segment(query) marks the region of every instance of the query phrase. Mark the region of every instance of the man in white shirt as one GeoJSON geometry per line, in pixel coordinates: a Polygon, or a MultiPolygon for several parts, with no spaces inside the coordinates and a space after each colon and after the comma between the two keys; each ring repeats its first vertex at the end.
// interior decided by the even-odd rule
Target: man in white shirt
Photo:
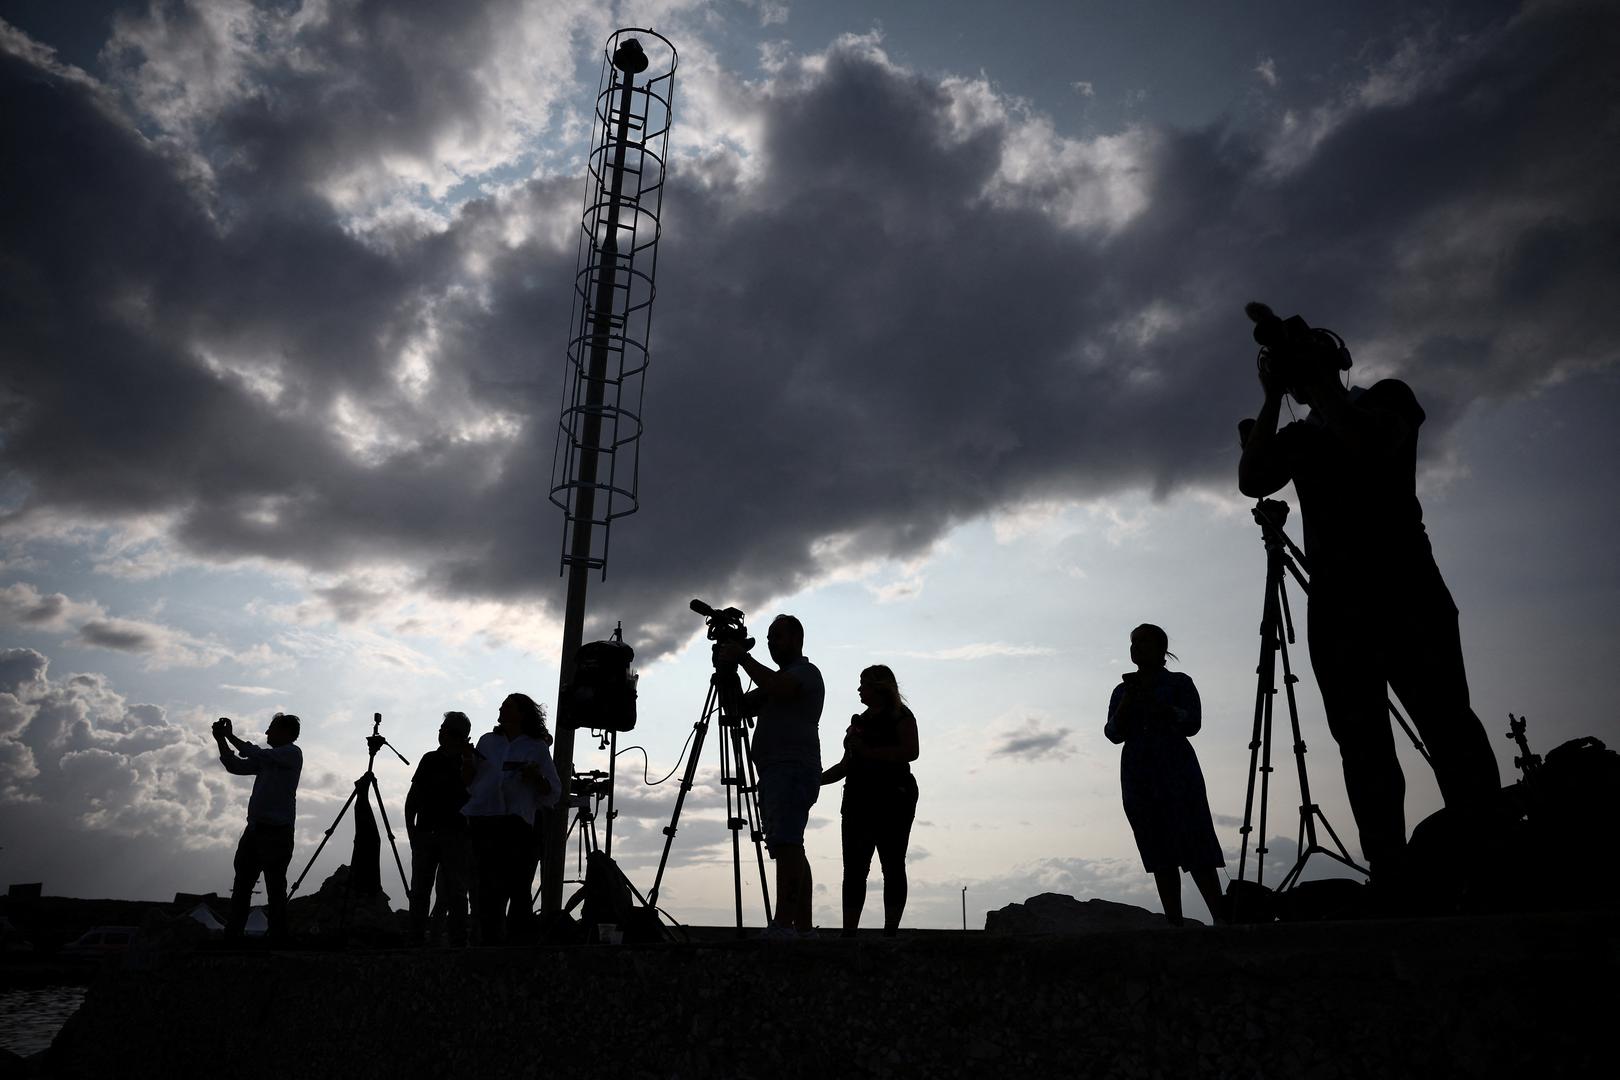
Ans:
{"type": "Polygon", "coordinates": [[[541,707],[526,694],[513,693],[501,703],[498,728],[482,737],[474,750],[478,760],[463,813],[468,821],[476,869],[475,912],[482,945],[526,940],[532,929],[531,888],[540,853],[541,831],[535,828],[537,812],[556,806],[563,790],[548,748],[551,739],[541,707]]]}
{"type": "Polygon", "coordinates": [[[225,934],[227,939],[240,939],[250,910],[252,893],[261,873],[265,881],[268,933],[271,942],[283,942],[287,939],[286,910],[286,872],[292,856],[296,790],[302,770],[302,751],[295,745],[301,726],[297,715],[276,713],[266,732],[267,747],[260,747],[234,736],[229,718],[221,718],[212,726],[222,764],[231,774],[255,776],[246,822],[235,856],[233,890],[225,934]]]}

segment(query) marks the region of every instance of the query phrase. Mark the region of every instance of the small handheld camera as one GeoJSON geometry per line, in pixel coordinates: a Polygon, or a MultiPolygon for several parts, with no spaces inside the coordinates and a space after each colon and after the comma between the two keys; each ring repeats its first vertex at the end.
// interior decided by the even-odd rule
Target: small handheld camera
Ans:
{"type": "Polygon", "coordinates": [[[222,717],[216,720],[211,727],[212,733],[216,738],[231,734],[232,728],[232,723],[228,718],[222,717]]]}

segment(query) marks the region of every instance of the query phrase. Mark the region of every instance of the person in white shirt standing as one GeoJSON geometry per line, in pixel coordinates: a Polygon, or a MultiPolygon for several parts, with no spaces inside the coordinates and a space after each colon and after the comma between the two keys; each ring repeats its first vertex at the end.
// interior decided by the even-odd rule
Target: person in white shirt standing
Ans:
{"type": "Polygon", "coordinates": [[[539,831],[535,828],[537,812],[557,805],[563,789],[549,751],[551,739],[541,706],[526,694],[512,693],[501,703],[497,729],[481,737],[475,748],[477,763],[463,812],[468,821],[476,869],[475,912],[482,945],[526,941],[532,925],[531,887],[538,858],[539,831]]]}
{"type": "Polygon", "coordinates": [[[230,718],[219,718],[212,727],[222,765],[233,774],[255,776],[244,829],[234,859],[234,880],[229,914],[224,933],[227,939],[241,938],[250,910],[252,892],[260,875],[264,876],[269,940],[277,943],[286,941],[287,869],[292,857],[296,792],[302,768],[302,752],[295,744],[302,724],[296,715],[277,713],[266,730],[267,747],[260,747],[234,736],[230,718]]]}

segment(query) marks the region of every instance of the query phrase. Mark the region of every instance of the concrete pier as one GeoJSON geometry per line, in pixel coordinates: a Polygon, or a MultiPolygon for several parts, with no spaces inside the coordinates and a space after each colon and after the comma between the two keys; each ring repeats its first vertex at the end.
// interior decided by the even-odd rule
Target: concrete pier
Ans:
{"type": "Polygon", "coordinates": [[[797,1077],[890,1076],[1313,1077],[1606,1075],[1615,1058],[1612,1007],[1620,938],[1611,915],[1552,915],[1146,930],[1063,938],[937,932],[899,938],[773,943],[710,941],[679,945],[232,955],[199,950],[143,970],[109,970],[51,1049],[50,1076],[184,1076],[216,1070],[234,1077],[797,1077]]]}

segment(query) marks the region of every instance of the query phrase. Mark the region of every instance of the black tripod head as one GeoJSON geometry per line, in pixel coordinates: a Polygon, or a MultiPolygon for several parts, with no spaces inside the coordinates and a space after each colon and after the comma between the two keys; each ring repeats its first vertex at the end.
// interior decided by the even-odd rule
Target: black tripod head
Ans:
{"type": "Polygon", "coordinates": [[[378,711],[374,716],[372,733],[366,740],[370,759],[374,759],[381,748],[386,746],[403,764],[410,766],[410,761],[397,751],[387,739],[380,734],[380,725],[382,721],[382,714],[378,711]]]}
{"type": "Polygon", "coordinates": [[[1515,742],[1521,753],[1514,757],[1513,763],[1527,779],[1542,763],[1542,757],[1531,752],[1526,735],[1527,719],[1509,713],[1510,727],[1506,737],[1515,742]]]}
{"type": "Polygon", "coordinates": [[[1285,532],[1285,527],[1290,510],[1289,504],[1283,500],[1261,498],[1251,510],[1252,516],[1261,529],[1268,554],[1287,552],[1297,566],[1293,568],[1296,578],[1304,584],[1301,571],[1308,572],[1308,563],[1304,553],[1285,532]]]}
{"type": "Polygon", "coordinates": [[[1269,540],[1274,533],[1280,533],[1286,524],[1290,509],[1289,503],[1281,500],[1261,498],[1251,510],[1251,514],[1269,540]]]}

